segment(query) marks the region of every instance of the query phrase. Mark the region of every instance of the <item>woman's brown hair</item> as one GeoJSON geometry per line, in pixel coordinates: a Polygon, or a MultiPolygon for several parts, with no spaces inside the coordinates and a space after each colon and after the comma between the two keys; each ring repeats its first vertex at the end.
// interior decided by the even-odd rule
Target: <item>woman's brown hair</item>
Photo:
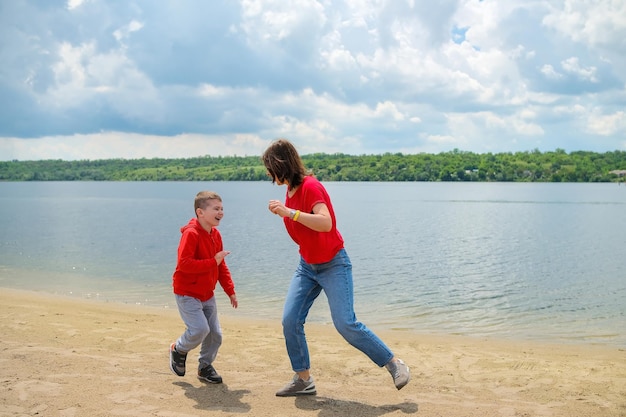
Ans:
{"type": "Polygon", "coordinates": [[[262,157],[263,162],[269,174],[272,178],[273,184],[277,180],[288,184],[292,188],[298,187],[303,181],[307,173],[302,161],[296,149],[292,143],[286,139],[278,139],[267,148],[262,157]]]}

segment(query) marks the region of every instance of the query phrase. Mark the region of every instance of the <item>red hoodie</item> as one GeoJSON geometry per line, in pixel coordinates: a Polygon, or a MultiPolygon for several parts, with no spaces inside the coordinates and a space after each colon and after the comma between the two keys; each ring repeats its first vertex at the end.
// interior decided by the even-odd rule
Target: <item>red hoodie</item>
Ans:
{"type": "Polygon", "coordinates": [[[230,272],[224,259],[219,266],[214,258],[216,253],[224,249],[220,232],[214,227],[209,233],[202,227],[196,218],[192,218],[189,223],[181,228],[182,234],[178,250],[178,255],[176,269],[173,275],[174,294],[193,297],[205,302],[213,296],[218,281],[225,292],[229,297],[235,293],[234,286],[230,272]]]}

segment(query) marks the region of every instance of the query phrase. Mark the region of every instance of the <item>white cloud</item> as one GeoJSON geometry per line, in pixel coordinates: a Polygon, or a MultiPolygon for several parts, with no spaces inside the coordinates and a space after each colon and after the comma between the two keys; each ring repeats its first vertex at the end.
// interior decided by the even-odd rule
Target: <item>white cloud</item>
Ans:
{"type": "Polygon", "coordinates": [[[559,79],[563,77],[563,75],[555,70],[552,65],[548,64],[544,64],[541,69],[541,73],[545,75],[547,78],[554,79],[559,79]]]}
{"type": "Polygon", "coordinates": [[[395,104],[388,101],[386,101],[381,103],[377,103],[376,108],[374,113],[376,116],[381,117],[385,119],[390,118],[388,119],[394,120],[401,121],[405,119],[404,115],[400,112],[395,104]]]}
{"type": "Polygon", "coordinates": [[[546,25],[559,31],[562,35],[571,37],[575,41],[591,46],[603,46],[618,52],[625,52],[626,46],[623,41],[626,37],[626,2],[619,0],[566,0],[562,3],[556,3],[550,7],[550,12],[542,19],[546,25]]]}
{"type": "Polygon", "coordinates": [[[581,79],[590,81],[591,82],[599,82],[595,75],[598,68],[592,67],[582,67],[579,63],[579,59],[576,57],[571,57],[561,62],[561,65],[564,71],[571,73],[577,76],[581,79]]]}
{"type": "Polygon", "coordinates": [[[211,135],[183,134],[172,136],[156,136],[115,132],[105,132],[96,134],[64,136],[44,137],[26,140],[19,138],[0,138],[0,154],[6,155],[6,160],[29,160],[48,159],[91,160],[117,158],[133,159],[148,158],[183,158],[193,156],[225,156],[230,155],[247,156],[260,155],[269,144],[268,140],[262,139],[255,135],[240,134],[226,135],[211,135]]]}
{"type": "Polygon", "coordinates": [[[68,0],[67,3],[67,7],[70,11],[79,7],[83,4],[84,0],[68,0]]]}
{"type": "Polygon", "coordinates": [[[537,123],[533,122],[536,116],[532,111],[526,110],[516,114],[504,116],[491,111],[471,113],[447,114],[449,128],[457,148],[463,149],[463,147],[479,148],[479,152],[491,152],[517,142],[530,143],[529,139],[543,136],[544,131],[537,123]]]}
{"type": "Polygon", "coordinates": [[[17,155],[42,155],[92,159],[95,151],[102,155],[165,156],[185,153],[199,155],[207,140],[216,151],[245,152],[255,146],[239,147],[242,138],[256,138],[256,145],[283,135],[311,152],[379,153],[413,150],[439,152],[454,148],[479,152],[511,151],[532,149],[603,150],[624,149],[623,109],[626,105],[626,45],[626,3],[614,0],[545,0],[494,2],[471,0],[430,2],[371,0],[256,0],[168,3],[139,0],[133,3],[98,0],[72,0],[57,6],[32,0],[4,4],[0,20],[0,105],[0,159],[10,159],[17,155]]]}
{"type": "Polygon", "coordinates": [[[306,0],[241,0],[242,14],[242,28],[248,36],[248,41],[254,44],[266,42],[278,42],[288,39],[293,36],[304,35],[303,30],[310,29],[309,35],[316,33],[324,23],[325,17],[323,7],[319,2],[306,0]]]}
{"type": "Polygon", "coordinates": [[[612,135],[618,133],[625,137],[626,133],[626,112],[622,111],[618,111],[610,114],[598,114],[595,112],[589,115],[587,128],[590,133],[605,136],[612,135]]]}
{"type": "Polygon", "coordinates": [[[144,24],[136,20],[131,20],[131,22],[121,28],[114,31],[113,36],[117,41],[123,44],[128,37],[134,32],[141,30],[143,28],[144,24]]]}

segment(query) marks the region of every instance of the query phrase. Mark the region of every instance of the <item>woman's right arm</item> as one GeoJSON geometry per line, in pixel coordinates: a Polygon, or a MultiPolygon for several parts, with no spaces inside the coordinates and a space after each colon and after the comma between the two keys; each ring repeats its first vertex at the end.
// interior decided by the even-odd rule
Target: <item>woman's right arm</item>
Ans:
{"type": "MultiPolygon", "coordinates": [[[[300,213],[295,221],[317,232],[329,232],[332,228],[332,218],[326,204],[324,203],[318,203],[313,206],[312,213],[299,212],[300,213]]],[[[277,200],[270,200],[268,208],[272,212],[282,217],[289,217],[292,209],[287,207],[281,202],[277,200]]]]}
{"type": "Polygon", "coordinates": [[[296,221],[313,230],[319,232],[329,232],[332,228],[332,219],[330,213],[326,204],[322,203],[318,203],[313,208],[312,213],[307,213],[301,212],[296,221]]]}

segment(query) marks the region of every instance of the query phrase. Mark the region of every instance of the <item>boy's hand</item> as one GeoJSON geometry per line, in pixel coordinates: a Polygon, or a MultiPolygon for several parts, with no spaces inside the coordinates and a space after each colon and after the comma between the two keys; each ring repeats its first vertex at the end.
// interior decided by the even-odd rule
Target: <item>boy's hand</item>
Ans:
{"type": "Polygon", "coordinates": [[[238,303],[236,294],[234,294],[229,297],[230,299],[231,304],[233,308],[237,308],[238,307],[238,303]]]}
{"type": "Polygon", "coordinates": [[[221,251],[217,253],[216,253],[215,257],[214,257],[217,263],[217,265],[220,265],[221,263],[228,254],[230,254],[230,251],[221,251]]]}

